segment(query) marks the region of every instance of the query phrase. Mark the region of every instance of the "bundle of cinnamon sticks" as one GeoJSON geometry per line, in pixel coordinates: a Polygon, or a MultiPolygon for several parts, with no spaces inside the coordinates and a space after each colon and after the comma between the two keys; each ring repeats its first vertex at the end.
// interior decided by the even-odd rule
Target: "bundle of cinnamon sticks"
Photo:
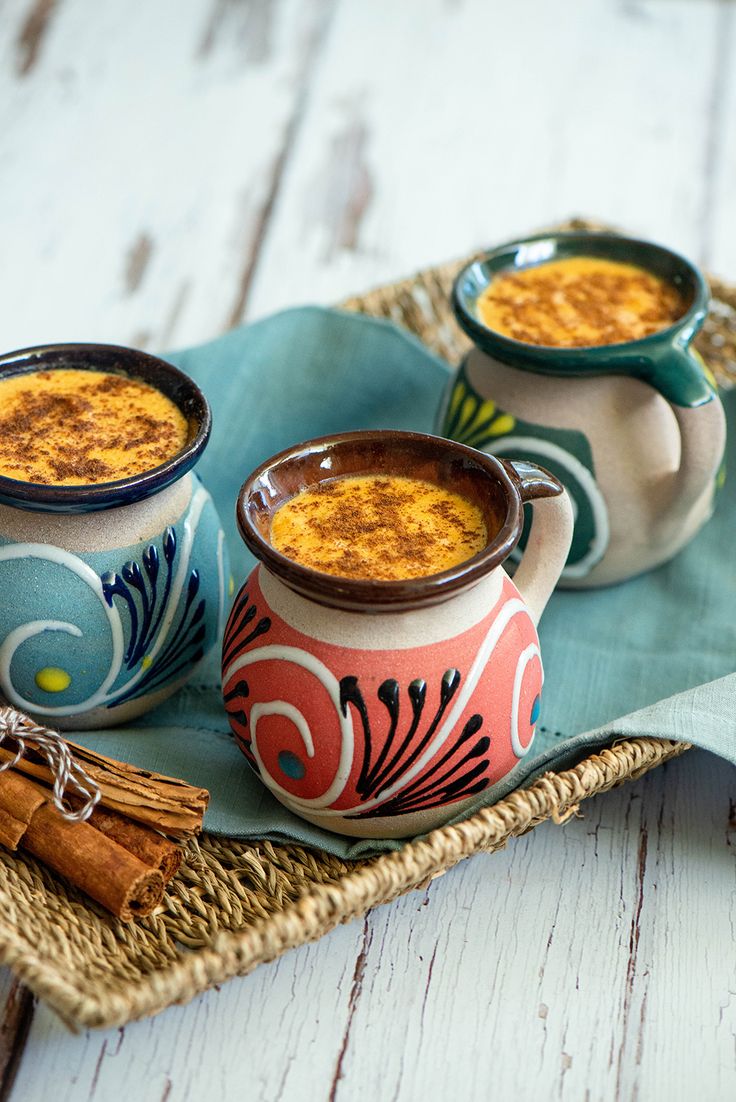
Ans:
{"type": "Polygon", "coordinates": [[[182,840],[200,832],[209,793],[175,778],[166,777],[111,759],[68,741],[73,756],[100,789],[101,801],[85,822],[70,822],[55,806],[51,786],[55,779],[45,758],[28,747],[19,761],[7,739],[0,748],[0,763],[13,761],[13,766],[0,773],[0,844],[11,850],[22,847],[125,922],[151,913],[161,902],[166,886],[180,867],[183,849],[160,831],[182,840]]]}

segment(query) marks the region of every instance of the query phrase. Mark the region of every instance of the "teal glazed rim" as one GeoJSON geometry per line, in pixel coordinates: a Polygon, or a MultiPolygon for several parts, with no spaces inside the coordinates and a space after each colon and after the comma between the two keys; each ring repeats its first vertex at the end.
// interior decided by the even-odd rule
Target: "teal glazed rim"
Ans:
{"type": "Polygon", "coordinates": [[[604,233],[571,233],[542,234],[501,245],[463,268],[453,284],[452,305],[460,326],[478,347],[500,361],[531,372],[566,377],[614,374],[628,375],[651,385],[673,404],[684,407],[697,407],[711,401],[715,393],[703,369],[703,363],[689,345],[706,318],[711,297],[704,277],[692,263],[674,251],[648,241],[604,233]],[[479,318],[478,299],[498,272],[526,268],[575,256],[591,256],[637,265],[674,285],[689,305],[681,317],[669,327],[638,340],[609,345],[563,348],[522,343],[489,329],[479,318]]]}

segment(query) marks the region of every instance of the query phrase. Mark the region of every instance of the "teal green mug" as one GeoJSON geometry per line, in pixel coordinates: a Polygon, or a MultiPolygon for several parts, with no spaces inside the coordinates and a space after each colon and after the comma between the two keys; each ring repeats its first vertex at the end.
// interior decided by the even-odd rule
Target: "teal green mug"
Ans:
{"type": "Polygon", "coordinates": [[[575,533],[560,585],[576,588],[617,582],[666,562],[693,537],[712,512],[725,449],[725,418],[712,376],[691,343],[707,315],[709,292],[703,276],[688,260],[659,245],[609,234],[564,233],[542,235],[497,247],[462,270],[453,287],[453,306],[458,322],[474,344],[444,395],[437,426],[443,435],[505,458],[533,460],[554,473],[568,490],[575,512],[575,533]],[[522,342],[491,329],[482,320],[478,301],[497,275],[574,257],[592,257],[635,266],[662,279],[676,291],[684,309],[675,322],[639,339],[580,347],[563,347],[522,342]]]}

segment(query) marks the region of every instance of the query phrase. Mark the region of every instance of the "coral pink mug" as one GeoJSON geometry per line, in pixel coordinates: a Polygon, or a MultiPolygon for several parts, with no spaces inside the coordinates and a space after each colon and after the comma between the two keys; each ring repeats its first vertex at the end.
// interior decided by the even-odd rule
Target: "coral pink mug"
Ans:
{"type": "Polygon", "coordinates": [[[359,837],[403,837],[425,832],[462,813],[482,791],[508,773],[530,749],[539,712],[543,676],[536,625],[566,561],[574,525],[569,501],[558,480],[531,463],[503,461],[447,439],[409,432],[376,431],[347,433],[300,444],[266,461],[244,482],[236,508],[243,540],[260,561],[237,596],[226,628],[223,646],[223,694],[230,725],[248,761],[274,795],[294,813],[328,830],[359,837]],[[269,541],[271,520],[277,508],[296,493],[330,478],[368,473],[419,477],[462,494],[482,510],[489,535],[487,545],[474,557],[442,573],[399,581],[342,578],[311,570],[276,551],[269,541]],[[529,541],[513,582],[501,565],[520,539],[525,501],[533,502],[534,517],[529,541]]]}

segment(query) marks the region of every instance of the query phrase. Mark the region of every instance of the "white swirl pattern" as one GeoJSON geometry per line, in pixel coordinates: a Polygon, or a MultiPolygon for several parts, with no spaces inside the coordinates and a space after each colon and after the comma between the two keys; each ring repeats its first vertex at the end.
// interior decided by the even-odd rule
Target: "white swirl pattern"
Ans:
{"type": "MultiPolygon", "coordinates": [[[[322,796],[308,800],[299,798],[282,787],[266,769],[257,744],[257,720],[261,715],[278,714],[288,716],[298,729],[308,753],[312,738],[306,719],[294,706],[282,701],[255,704],[251,710],[251,743],[264,783],[297,810],[319,810],[323,817],[336,817],[366,812],[382,804],[401,791],[424,770],[451,736],[476,689],[486,665],[510,622],[520,614],[528,615],[528,609],[519,597],[510,597],[503,605],[491,624],[453,705],[433,739],[411,767],[377,796],[353,807],[335,810],[330,807],[342,794],[353,767],[355,736],[349,710],[345,715],[340,706],[340,687],[337,678],[318,658],[298,648],[273,644],[247,652],[234,660],[225,672],[223,681],[226,685],[239,671],[260,661],[275,660],[297,665],[315,675],[327,691],[339,721],[342,737],[338,768],[330,786],[322,796]]],[[[537,644],[530,644],[519,657],[514,681],[512,710],[510,720],[510,736],[515,755],[520,758],[529,751],[534,737],[524,746],[521,741],[519,726],[519,704],[524,671],[532,658],[540,653],[537,644]]]]}
{"type": "MultiPolygon", "coordinates": [[[[0,646],[0,690],[17,707],[48,717],[80,715],[98,707],[113,704],[117,698],[129,692],[146,672],[141,666],[125,684],[110,692],[121,672],[124,653],[124,628],[118,609],[107,602],[100,577],[87,563],[76,555],[50,544],[32,543],[18,543],[0,547],[0,563],[17,559],[36,559],[56,564],[71,572],[82,580],[99,602],[109,627],[112,653],[108,671],[98,688],[83,701],[55,706],[48,706],[24,699],[12,683],[11,666],[18,648],[29,639],[46,632],[62,632],[80,639],[84,632],[76,625],[65,621],[36,620],[20,626],[9,632],[0,646]]],[[[180,558],[165,611],[156,638],[148,656],[151,664],[165,643],[188,578],[193,544],[202,512],[211,495],[199,484],[194,490],[184,522],[180,558]]],[[[223,618],[224,588],[222,583],[219,588],[219,619],[223,618]]],[[[222,543],[221,539],[218,548],[219,569],[222,578],[222,543]]]]}
{"type": "Polygon", "coordinates": [[[537,644],[533,643],[526,647],[519,657],[515,673],[512,697],[511,728],[510,732],[513,751],[517,758],[522,759],[529,751],[533,741],[533,734],[526,746],[521,742],[519,722],[519,707],[524,674],[529,663],[536,657],[539,661],[541,666],[541,654],[537,644]]]}
{"type": "Polygon", "coordinates": [[[224,682],[228,682],[232,676],[249,666],[262,661],[275,660],[294,664],[314,675],[326,691],[335,710],[341,730],[341,743],[339,760],[335,776],[327,790],[322,796],[300,801],[279,785],[266,769],[258,748],[257,733],[257,722],[259,715],[272,714],[288,715],[299,731],[308,753],[313,743],[312,735],[307,721],[295,707],[283,701],[276,701],[255,705],[251,710],[251,746],[262,776],[269,787],[300,807],[313,810],[327,808],[342,794],[352,769],[354,750],[354,732],[350,714],[343,714],[340,704],[340,685],[333,673],[315,656],[298,648],[274,644],[247,652],[235,659],[225,673],[224,682]]]}
{"type": "MultiPolygon", "coordinates": [[[[493,440],[492,455],[504,456],[510,452],[514,457],[520,456],[554,460],[562,471],[567,471],[578,484],[587,498],[594,524],[594,537],[585,555],[576,562],[566,565],[562,572],[561,578],[574,579],[585,577],[605,554],[610,540],[610,526],[607,505],[593,474],[576,456],[555,443],[538,437],[507,435],[493,440]]],[[[577,503],[568,485],[568,490],[575,514],[577,514],[577,503]]],[[[518,548],[511,556],[517,560],[520,555],[518,548]]],[[[564,474],[559,474],[560,479],[565,482],[564,474]]]]}

